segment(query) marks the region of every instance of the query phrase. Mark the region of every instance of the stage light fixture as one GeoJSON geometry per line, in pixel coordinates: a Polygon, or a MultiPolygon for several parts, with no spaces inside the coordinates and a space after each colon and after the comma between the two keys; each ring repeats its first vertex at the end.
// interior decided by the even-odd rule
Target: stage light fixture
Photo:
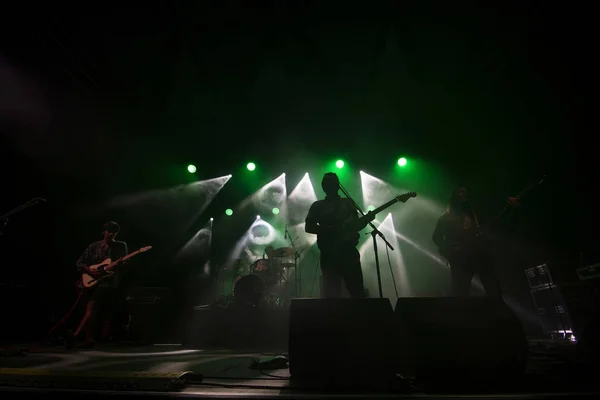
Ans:
{"type": "Polygon", "coordinates": [[[227,216],[231,216],[233,214],[233,210],[231,209],[226,209],[225,213],[227,216]]]}
{"type": "Polygon", "coordinates": [[[191,164],[187,166],[187,169],[189,173],[195,173],[197,170],[196,166],[195,166],[191,164]]]}
{"type": "Polygon", "coordinates": [[[345,164],[343,160],[340,159],[336,161],[336,167],[340,169],[343,168],[345,164]]]}
{"type": "Polygon", "coordinates": [[[280,212],[279,208],[276,207],[272,209],[272,213],[275,215],[278,215],[280,212]]]}
{"type": "Polygon", "coordinates": [[[247,165],[247,169],[250,171],[254,171],[256,168],[256,166],[254,162],[249,162],[247,165]]]}
{"type": "Polygon", "coordinates": [[[398,165],[402,167],[406,166],[407,162],[407,159],[405,157],[401,157],[400,159],[399,157],[397,164],[398,162],[398,165]]]}

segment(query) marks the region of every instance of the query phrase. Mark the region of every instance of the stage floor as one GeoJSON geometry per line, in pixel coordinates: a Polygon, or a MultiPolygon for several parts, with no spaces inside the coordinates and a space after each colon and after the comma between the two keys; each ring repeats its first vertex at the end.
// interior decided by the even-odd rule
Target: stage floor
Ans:
{"type": "MultiPolygon", "coordinates": [[[[30,395],[34,392],[60,391],[65,395],[117,394],[121,392],[128,395],[149,394],[174,396],[220,398],[267,397],[316,397],[342,395],[337,389],[323,390],[309,389],[292,383],[285,362],[286,353],[270,352],[215,350],[186,348],[176,345],[127,346],[106,344],[91,349],[67,350],[60,348],[5,348],[0,359],[0,385],[5,394],[30,395]]],[[[512,398],[530,398],[551,392],[554,399],[557,395],[574,396],[568,392],[577,392],[577,396],[598,394],[588,388],[587,392],[580,386],[575,390],[566,385],[559,391],[557,387],[557,366],[563,365],[568,358],[569,344],[552,344],[532,341],[532,349],[525,381],[531,383],[520,395],[510,390],[502,395],[512,398]],[[550,379],[555,386],[544,386],[550,379]]],[[[434,395],[417,387],[406,384],[397,386],[394,393],[353,393],[352,397],[356,396],[369,398],[395,396],[440,397],[441,392],[434,395]]],[[[498,395],[481,393],[478,398],[498,395]]]]}

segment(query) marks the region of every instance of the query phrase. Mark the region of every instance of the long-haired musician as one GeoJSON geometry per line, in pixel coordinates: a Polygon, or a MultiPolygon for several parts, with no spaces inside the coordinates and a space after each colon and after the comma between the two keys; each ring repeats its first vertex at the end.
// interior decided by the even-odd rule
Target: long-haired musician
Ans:
{"type": "MultiPolygon", "coordinates": [[[[446,211],[438,220],[432,238],[442,255],[449,261],[451,272],[451,295],[460,297],[469,296],[472,279],[477,274],[488,296],[500,296],[501,290],[493,270],[492,259],[485,242],[474,234],[480,226],[480,222],[469,201],[468,191],[466,187],[460,186],[453,191],[446,211]]],[[[520,201],[519,197],[510,197],[506,200],[511,206],[515,207],[519,205],[520,201]]]]}

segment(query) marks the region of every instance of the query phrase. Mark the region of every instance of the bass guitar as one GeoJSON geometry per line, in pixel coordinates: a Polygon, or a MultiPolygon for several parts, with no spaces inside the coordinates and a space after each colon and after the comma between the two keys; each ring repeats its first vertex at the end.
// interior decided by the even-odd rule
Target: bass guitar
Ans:
{"type": "Polygon", "coordinates": [[[113,261],[109,258],[100,263],[90,266],[87,268],[89,272],[82,273],[82,276],[77,285],[77,290],[87,290],[92,288],[98,284],[102,280],[114,275],[114,268],[129,259],[139,254],[150,250],[153,246],[145,246],[125,256],[113,261]]]}
{"type": "MultiPolygon", "coordinates": [[[[326,233],[319,235],[316,243],[321,251],[331,252],[336,250],[341,244],[351,244],[354,246],[358,245],[360,236],[357,230],[352,226],[356,223],[356,219],[352,218],[337,227],[325,227],[326,233]]],[[[417,192],[408,192],[397,196],[371,212],[374,216],[379,213],[398,202],[404,203],[410,199],[417,196],[417,192]]]]}

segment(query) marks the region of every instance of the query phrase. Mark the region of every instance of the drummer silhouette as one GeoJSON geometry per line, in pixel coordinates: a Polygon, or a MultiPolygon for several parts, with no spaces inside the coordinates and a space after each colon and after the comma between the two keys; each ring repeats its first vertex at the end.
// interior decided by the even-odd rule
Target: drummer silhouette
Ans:
{"type": "Polygon", "coordinates": [[[274,258],[274,247],[270,245],[269,245],[265,247],[263,255],[263,258],[271,259],[274,258]],[[266,258],[265,256],[266,254],[266,258]]]}

